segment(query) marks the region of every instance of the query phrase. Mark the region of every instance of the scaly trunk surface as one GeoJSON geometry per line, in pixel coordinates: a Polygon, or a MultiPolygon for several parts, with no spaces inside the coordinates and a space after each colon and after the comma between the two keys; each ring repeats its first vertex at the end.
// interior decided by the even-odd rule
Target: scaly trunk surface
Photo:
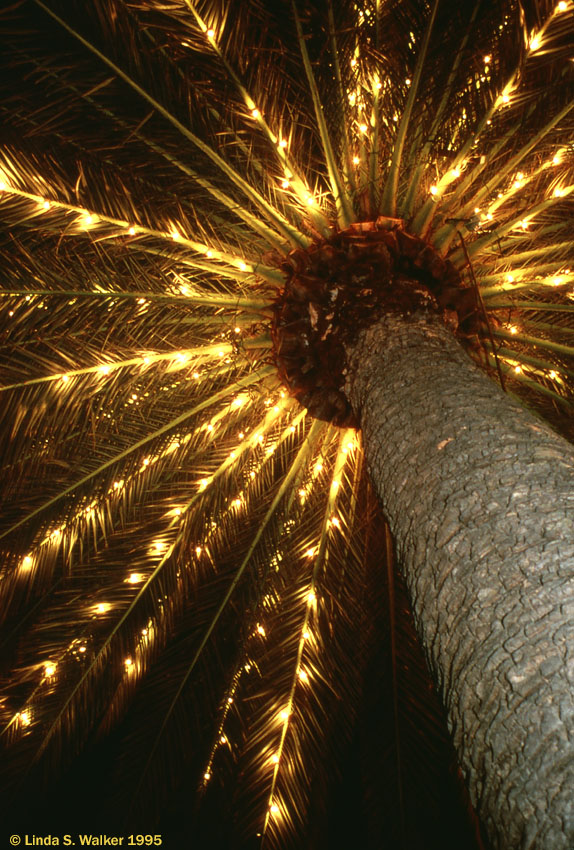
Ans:
{"type": "Polygon", "coordinates": [[[574,447],[514,401],[476,367],[447,328],[433,314],[420,312],[405,318],[392,313],[364,332],[348,351],[348,395],[361,424],[370,473],[393,532],[423,645],[447,708],[450,727],[473,802],[496,848],[574,849],[574,447]]]}

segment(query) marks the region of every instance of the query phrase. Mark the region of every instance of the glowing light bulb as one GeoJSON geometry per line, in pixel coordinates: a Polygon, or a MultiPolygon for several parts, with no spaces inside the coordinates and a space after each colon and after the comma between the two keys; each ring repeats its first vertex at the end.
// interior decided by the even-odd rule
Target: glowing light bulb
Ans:
{"type": "Polygon", "coordinates": [[[490,64],[492,58],[491,55],[486,55],[483,57],[485,65],[486,64],[490,64]]]}
{"type": "Polygon", "coordinates": [[[50,202],[47,200],[45,200],[44,202],[43,200],[42,207],[45,209],[49,209],[50,207],[50,202]]]}
{"type": "Polygon", "coordinates": [[[44,665],[44,673],[47,678],[53,677],[56,671],[56,665],[52,662],[46,662],[44,665]]]}
{"type": "Polygon", "coordinates": [[[309,640],[311,636],[309,631],[306,629],[305,629],[302,634],[303,639],[305,640],[309,640]]]}
{"type": "Polygon", "coordinates": [[[557,6],[558,11],[562,12],[566,10],[567,8],[567,4],[566,0],[560,0],[560,1],[557,6]]]}
{"type": "Polygon", "coordinates": [[[107,612],[110,608],[110,604],[108,603],[99,603],[95,606],[94,610],[96,614],[103,614],[107,612]]]}
{"type": "Polygon", "coordinates": [[[530,51],[535,51],[539,49],[540,45],[540,40],[539,36],[535,36],[530,40],[529,47],[530,51]]]}
{"type": "Polygon", "coordinates": [[[282,138],[279,142],[279,147],[283,149],[287,147],[287,140],[283,139],[282,138]]]}
{"type": "Polygon", "coordinates": [[[514,372],[518,374],[522,373],[522,367],[519,365],[518,365],[514,367],[514,372]]]}
{"type": "Polygon", "coordinates": [[[360,159],[358,156],[354,156],[352,162],[353,160],[353,164],[357,165],[360,163],[360,159]]]}
{"type": "Polygon", "coordinates": [[[557,373],[555,370],[551,370],[549,373],[549,378],[553,380],[557,378],[557,373]]]}
{"type": "Polygon", "coordinates": [[[259,624],[257,627],[257,631],[262,637],[266,636],[266,632],[264,627],[263,626],[259,624]]]}
{"type": "Polygon", "coordinates": [[[69,379],[69,376],[66,374],[62,374],[61,377],[62,382],[66,383],[69,379]]]}
{"type": "Polygon", "coordinates": [[[317,602],[317,597],[314,591],[312,590],[308,593],[307,598],[307,603],[311,605],[317,602]]]}
{"type": "Polygon", "coordinates": [[[143,575],[140,573],[133,572],[135,573],[131,573],[125,581],[125,583],[134,584],[141,582],[143,579],[143,575]]]}
{"type": "Polygon", "coordinates": [[[136,231],[136,229],[134,226],[130,226],[128,231],[129,235],[135,235],[136,231]]]}
{"type": "Polygon", "coordinates": [[[290,711],[287,709],[285,709],[279,712],[279,719],[283,722],[287,721],[290,715],[290,711]]]}
{"type": "Polygon", "coordinates": [[[276,804],[272,804],[270,807],[270,812],[273,814],[278,814],[279,812],[279,808],[276,804]]]}
{"type": "Polygon", "coordinates": [[[251,110],[251,114],[253,118],[257,119],[257,118],[261,117],[261,113],[259,109],[255,108],[251,110]]]}
{"type": "Polygon", "coordinates": [[[279,761],[279,755],[277,754],[273,754],[271,757],[271,759],[272,763],[277,764],[279,761]]]}
{"type": "Polygon", "coordinates": [[[501,97],[502,102],[504,103],[508,103],[510,99],[508,93],[503,93],[501,97]]]}
{"type": "Polygon", "coordinates": [[[215,35],[215,31],[211,28],[207,30],[207,34],[208,38],[213,39],[215,35]]]}
{"type": "Polygon", "coordinates": [[[33,559],[32,556],[28,555],[23,558],[22,563],[22,567],[24,570],[28,570],[32,567],[33,563],[33,559]]]}
{"type": "Polygon", "coordinates": [[[125,658],[124,662],[124,666],[128,669],[132,667],[134,662],[133,663],[133,659],[129,656],[125,658]]]}
{"type": "Polygon", "coordinates": [[[305,670],[301,669],[298,673],[298,677],[299,677],[301,681],[307,682],[309,680],[309,676],[305,670]]]}
{"type": "Polygon", "coordinates": [[[31,724],[31,714],[29,710],[24,710],[16,715],[18,720],[21,725],[26,727],[31,724]]]}
{"type": "Polygon", "coordinates": [[[287,189],[289,186],[289,180],[285,179],[283,179],[281,183],[282,188],[287,189]]]}
{"type": "Polygon", "coordinates": [[[429,190],[431,195],[435,196],[438,192],[438,188],[436,185],[432,185],[429,190]]]}
{"type": "Polygon", "coordinates": [[[516,326],[510,326],[509,328],[509,332],[514,335],[518,333],[518,330],[516,326]]]}
{"type": "Polygon", "coordinates": [[[360,132],[364,134],[367,132],[368,128],[368,127],[366,124],[362,123],[359,127],[360,132]]]}

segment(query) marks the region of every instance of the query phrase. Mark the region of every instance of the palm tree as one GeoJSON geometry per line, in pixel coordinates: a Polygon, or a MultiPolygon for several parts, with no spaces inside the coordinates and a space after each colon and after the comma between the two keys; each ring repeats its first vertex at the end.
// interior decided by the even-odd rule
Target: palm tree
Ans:
{"type": "Polygon", "coordinates": [[[574,842],[574,704],[572,694],[573,436],[573,246],[574,4],[570,1],[367,0],[363,3],[163,0],[24,0],[1,12],[3,145],[0,155],[2,378],[2,721],[5,821],[30,833],[167,830],[201,846],[332,847],[351,803],[357,819],[348,843],[377,847],[480,846],[473,806],[493,847],[571,847],[574,842]],[[413,615],[456,747],[458,769],[414,634],[413,615]],[[435,836],[428,820],[438,804],[442,828],[435,836]],[[394,547],[414,614],[395,566],[394,547]]]}

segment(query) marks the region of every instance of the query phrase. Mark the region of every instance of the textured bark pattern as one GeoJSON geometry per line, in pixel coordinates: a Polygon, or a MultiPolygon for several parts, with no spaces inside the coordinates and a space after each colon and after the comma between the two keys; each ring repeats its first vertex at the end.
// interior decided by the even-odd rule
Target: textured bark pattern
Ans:
{"type": "Polygon", "coordinates": [[[448,330],[430,314],[403,318],[391,315],[364,332],[349,352],[348,395],[360,419],[371,476],[390,523],[412,600],[417,626],[448,711],[450,725],[473,801],[496,848],[574,849],[574,447],[508,397],[472,363],[448,330]]]}

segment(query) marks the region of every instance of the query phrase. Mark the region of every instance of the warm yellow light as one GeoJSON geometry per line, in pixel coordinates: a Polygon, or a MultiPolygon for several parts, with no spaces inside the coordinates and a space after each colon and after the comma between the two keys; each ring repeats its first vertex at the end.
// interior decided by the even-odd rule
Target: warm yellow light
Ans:
{"type": "Polygon", "coordinates": [[[55,664],[51,662],[46,662],[44,665],[44,673],[46,677],[53,677],[56,671],[56,664],[55,664]]]}
{"type": "Polygon", "coordinates": [[[505,93],[501,96],[502,102],[507,103],[509,102],[510,98],[508,94],[506,93],[505,93]]]}
{"type": "Polygon", "coordinates": [[[32,567],[33,563],[33,559],[32,556],[28,555],[23,558],[22,563],[22,567],[24,570],[28,570],[32,567]]]}
{"type": "Polygon", "coordinates": [[[260,117],[261,115],[260,109],[254,108],[251,112],[252,117],[256,119],[260,117]]]}
{"type": "Polygon", "coordinates": [[[360,132],[364,134],[365,133],[366,133],[368,129],[367,125],[363,123],[359,127],[360,132]]]}
{"type": "Polygon", "coordinates": [[[302,634],[303,639],[305,640],[309,640],[311,636],[310,632],[306,629],[305,629],[302,634]]]}
{"type": "Polygon", "coordinates": [[[287,189],[289,186],[289,180],[285,179],[283,179],[281,183],[282,188],[287,189]]]}
{"type": "Polygon", "coordinates": [[[535,36],[530,40],[529,47],[531,51],[536,51],[540,46],[540,40],[539,36],[535,36]]]}
{"type": "Polygon", "coordinates": [[[507,282],[512,283],[515,281],[515,278],[513,274],[509,273],[506,276],[506,278],[507,282]]]}
{"type": "Polygon", "coordinates": [[[290,715],[290,711],[287,709],[285,709],[279,712],[279,719],[283,722],[287,721],[290,715]]]}
{"type": "Polygon", "coordinates": [[[205,781],[209,781],[211,777],[211,775],[209,772],[205,772],[204,775],[204,779],[205,781]]]}
{"type": "Polygon", "coordinates": [[[110,604],[108,603],[99,603],[95,605],[94,610],[96,614],[103,614],[107,612],[110,608],[110,604]]]}
{"type": "Polygon", "coordinates": [[[128,231],[129,235],[135,235],[136,231],[135,227],[134,226],[130,226],[128,231]]]}
{"type": "Polygon", "coordinates": [[[273,763],[277,764],[279,761],[279,755],[277,754],[273,754],[271,758],[272,763],[273,763]]]}
{"type": "Polygon", "coordinates": [[[551,370],[549,373],[549,378],[553,380],[557,378],[558,376],[557,372],[555,370],[551,370]]]}
{"type": "Polygon", "coordinates": [[[509,328],[509,332],[514,335],[518,333],[518,328],[515,326],[510,326],[509,328]]]}
{"type": "Polygon", "coordinates": [[[45,200],[42,205],[44,209],[48,209],[50,208],[50,204],[49,201],[45,200]]]}
{"type": "Polygon", "coordinates": [[[299,678],[303,681],[306,682],[309,680],[309,676],[305,670],[301,669],[298,673],[299,678]]]}
{"type": "Polygon", "coordinates": [[[486,55],[483,57],[485,65],[486,64],[490,64],[492,58],[491,55],[486,55]]]}
{"type": "Polygon", "coordinates": [[[522,371],[522,367],[519,365],[518,365],[514,367],[514,369],[515,373],[520,374],[522,371]]]}
{"type": "Polygon", "coordinates": [[[265,636],[266,634],[265,628],[261,625],[259,624],[257,627],[257,631],[261,636],[265,636]]]}
{"type": "Polygon", "coordinates": [[[215,31],[211,28],[207,30],[207,34],[208,38],[212,39],[215,35],[215,31]]]}
{"type": "Polygon", "coordinates": [[[201,555],[202,549],[199,545],[195,549],[195,553],[198,558],[201,555]]]}
{"type": "Polygon", "coordinates": [[[317,602],[317,597],[314,591],[312,590],[308,593],[307,598],[307,603],[311,605],[317,602]]]}
{"type": "Polygon", "coordinates": [[[360,163],[360,159],[358,156],[354,156],[352,162],[353,160],[353,164],[357,165],[360,163]]]}
{"type": "Polygon", "coordinates": [[[270,812],[273,814],[278,814],[279,812],[279,808],[276,804],[272,804],[270,807],[270,812]]]}
{"type": "Polygon", "coordinates": [[[279,142],[279,147],[283,148],[283,149],[287,147],[287,140],[283,139],[282,138],[279,142]]]}
{"type": "Polygon", "coordinates": [[[436,185],[432,185],[429,190],[431,195],[436,195],[438,191],[438,187],[436,185]]]}
{"type": "Polygon", "coordinates": [[[143,575],[140,573],[133,572],[135,573],[131,573],[125,581],[126,583],[135,584],[141,582],[143,579],[143,575]]]}
{"type": "Polygon", "coordinates": [[[133,663],[133,659],[129,656],[125,658],[124,663],[124,664],[127,670],[128,669],[132,667],[134,662],[133,663]]]}
{"type": "Polygon", "coordinates": [[[567,4],[566,0],[560,0],[560,1],[557,6],[558,11],[565,11],[567,8],[567,4]]]}
{"type": "Polygon", "coordinates": [[[19,722],[22,726],[29,726],[31,722],[31,714],[29,710],[24,710],[16,715],[19,722]]]}

